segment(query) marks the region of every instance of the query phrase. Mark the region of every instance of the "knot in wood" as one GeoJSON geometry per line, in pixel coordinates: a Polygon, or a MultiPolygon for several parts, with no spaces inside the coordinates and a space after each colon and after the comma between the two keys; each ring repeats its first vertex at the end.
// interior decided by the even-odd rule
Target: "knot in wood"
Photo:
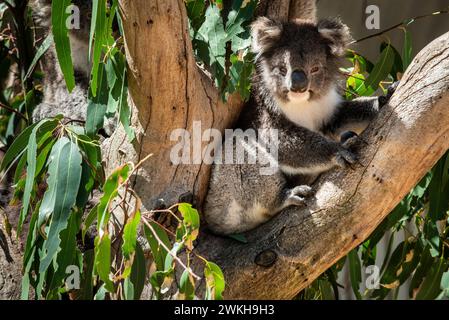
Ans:
{"type": "Polygon", "coordinates": [[[270,249],[260,252],[255,258],[255,263],[260,266],[267,268],[270,267],[276,262],[277,258],[277,253],[274,251],[270,249]]]}

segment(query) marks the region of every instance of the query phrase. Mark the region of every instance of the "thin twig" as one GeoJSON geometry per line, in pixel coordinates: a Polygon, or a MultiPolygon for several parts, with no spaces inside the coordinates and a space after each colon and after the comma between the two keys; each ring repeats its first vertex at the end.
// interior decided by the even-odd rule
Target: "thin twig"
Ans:
{"type": "Polygon", "coordinates": [[[10,107],[0,102],[0,108],[2,108],[18,115],[26,121],[28,121],[27,117],[23,114],[17,110],[10,107]]]}
{"type": "Polygon", "coordinates": [[[151,225],[147,220],[143,219],[143,221],[147,226],[153,234],[153,235],[158,242],[173,258],[175,260],[186,270],[195,278],[198,280],[202,280],[200,279],[202,278],[197,275],[180,260],[176,255],[172,253],[170,249],[161,241],[153,227],[151,225]]]}
{"type": "Polygon", "coordinates": [[[442,14],[449,14],[449,10],[442,10],[430,14],[422,15],[407,19],[400,23],[394,25],[384,30],[374,34],[355,40],[350,43],[351,44],[359,43],[368,39],[383,35],[384,34],[397,28],[404,27],[405,27],[412,23],[416,21],[424,18],[442,14]]]}

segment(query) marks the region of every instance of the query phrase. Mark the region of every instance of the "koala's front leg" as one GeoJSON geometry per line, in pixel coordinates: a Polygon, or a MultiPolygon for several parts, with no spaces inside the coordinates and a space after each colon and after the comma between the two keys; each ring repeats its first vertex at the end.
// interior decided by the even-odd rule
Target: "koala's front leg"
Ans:
{"type": "Polygon", "coordinates": [[[338,107],[336,112],[330,121],[326,124],[322,130],[324,134],[331,136],[336,140],[339,140],[341,134],[347,131],[351,131],[360,134],[378,114],[379,112],[388,102],[398,86],[399,82],[395,82],[389,87],[386,95],[373,97],[362,97],[347,101],[343,101],[338,107]]]}
{"type": "Polygon", "coordinates": [[[278,154],[278,161],[280,168],[284,173],[293,175],[302,174],[318,174],[327,171],[335,166],[339,166],[344,168],[351,164],[355,163],[357,159],[356,155],[351,152],[339,143],[331,140],[316,132],[311,131],[305,128],[292,125],[278,130],[279,139],[278,154]]]}

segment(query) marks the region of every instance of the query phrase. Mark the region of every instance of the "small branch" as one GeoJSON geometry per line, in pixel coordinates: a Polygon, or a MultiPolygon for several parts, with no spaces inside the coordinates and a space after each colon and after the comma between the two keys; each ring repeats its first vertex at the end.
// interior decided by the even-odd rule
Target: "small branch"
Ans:
{"type": "Polygon", "coordinates": [[[18,115],[26,121],[28,121],[27,117],[23,114],[17,110],[10,107],[0,102],[0,108],[2,108],[10,112],[14,113],[18,115]]]}
{"type": "Polygon", "coordinates": [[[191,268],[189,268],[174,254],[171,251],[160,239],[157,234],[153,227],[151,225],[147,220],[143,219],[143,221],[153,234],[153,235],[158,242],[173,258],[176,261],[195,278],[198,280],[201,280],[201,277],[192,272],[191,268]]]}
{"type": "Polygon", "coordinates": [[[418,20],[425,18],[442,14],[449,14],[449,10],[440,10],[442,11],[438,11],[431,14],[422,15],[411,18],[404,21],[400,23],[394,25],[384,30],[374,34],[352,41],[351,44],[353,44],[361,42],[374,37],[380,36],[393,30],[397,28],[404,27],[405,27],[418,20]]]}

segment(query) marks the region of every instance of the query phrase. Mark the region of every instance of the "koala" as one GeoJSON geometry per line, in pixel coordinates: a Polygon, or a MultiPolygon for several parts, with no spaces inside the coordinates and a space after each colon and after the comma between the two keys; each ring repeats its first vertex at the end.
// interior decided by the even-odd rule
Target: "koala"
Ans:
{"type": "MultiPolygon", "coordinates": [[[[279,22],[261,16],[251,25],[252,39],[252,50],[255,55],[256,68],[253,76],[251,98],[244,107],[236,127],[242,130],[257,129],[257,141],[252,143],[260,150],[264,151],[266,135],[262,129],[277,129],[277,158],[274,172],[269,175],[260,175],[260,157],[257,163],[220,163],[214,162],[208,191],[203,208],[208,227],[214,233],[224,235],[245,232],[267,221],[288,206],[303,206],[306,198],[313,193],[309,184],[320,174],[336,167],[345,168],[357,162],[357,157],[349,148],[358,134],[364,130],[386,102],[386,97],[374,97],[344,101],[339,93],[338,86],[341,75],[339,71],[345,51],[351,40],[349,29],[339,19],[309,20],[296,20],[292,22],[279,22]],[[345,143],[340,142],[340,135],[348,131],[353,133],[345,143]]],[[[246,141],[237,139],[233,151],[241,147],[251,150],[246,141]]],[[[263,157],[267,152],[259,152],[263,157]]]]}

